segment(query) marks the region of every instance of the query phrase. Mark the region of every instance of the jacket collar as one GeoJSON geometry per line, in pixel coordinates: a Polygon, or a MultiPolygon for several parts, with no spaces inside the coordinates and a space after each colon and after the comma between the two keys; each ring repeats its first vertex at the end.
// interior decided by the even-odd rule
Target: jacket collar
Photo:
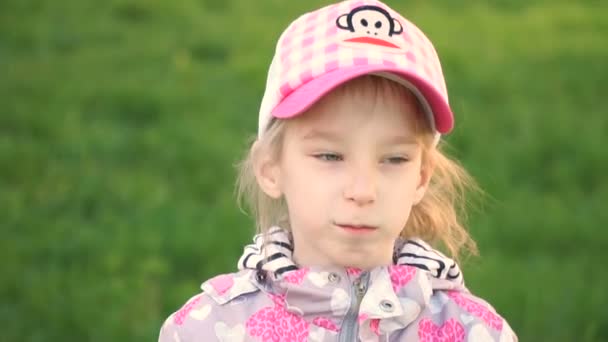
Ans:
{"type": "Polygon", "coordinates": [[[299,268],[292,259],[293,247],[290,233],[278,227],[274,227],[265,234],[254,236],[254,243],[246,246],[238,264],[240,272],[233,276],[219,276],[204,283],[201,288],[219,303],[224,304],[244,294],[261,290],[269,294],[276,305],[284,306],[287,311],[300,315],[311,321],[320,317],[342,323],[353,302],[360,299],[357,320],[361,329],[361,336],[375,336],[379,333],[385,333],[404,328],[417,318],[425,307],[433,305],[431,297],[434,290],[455,290],[466,291],[461,270],[454,261],[432,248],[425,242],[420,239],[399,240],[395,242],[393,264],[375,268],[365,272],[359,269],[338,267],[328,268],[309,267],[299,268]],[[357,283],[363,283],[365,287],[363,297],[357,298],[357,283]],[[222,284],[230,284],[223,292],[222,284]]]}
{"type": "MultiPolygon", "coordinates": [[[[243,270],[249,269],[268,275],[277,280],[294,271],[300,269],[293,260],[293,244],[291,234],[282,228],[274,226],[266,234],[259,234],[254,237],[254,243],[246,246],[242,255],[238,262],[238,269],[243,270]]],[[[418,238],[411,239],[398,239],[394,244],[393,265],[406,265],[418,268],[436,280],[436,284],[443,284],[442,287],[464,287],[464,280],[461,270],[455,261],[436,250],[423,240],[418,238]]]]}

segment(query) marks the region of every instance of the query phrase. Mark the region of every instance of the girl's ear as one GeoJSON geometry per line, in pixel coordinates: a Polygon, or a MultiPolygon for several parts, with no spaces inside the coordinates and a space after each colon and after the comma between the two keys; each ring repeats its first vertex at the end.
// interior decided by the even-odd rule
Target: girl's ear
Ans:
{"type": "Polygon", "coordinates": [[[268,149],[269,148],[261,146],[257,140],[253,146],[254,159],[253,162],[254,173],[258,184],[264,193],[265,193],[272,198],[277,199],[281,197],[282,193],[280,183],[280,169],[278,161],[272,155],[268,149]]]}
{"type": "Polygon", "coordinates": [[[420,168],[420,180],[415,192],[414,205],[420,202],[424,196],[428,188],[431,178],[433,174],[434,168],[432,164],[428,162],[423,162],[420,168]]]}

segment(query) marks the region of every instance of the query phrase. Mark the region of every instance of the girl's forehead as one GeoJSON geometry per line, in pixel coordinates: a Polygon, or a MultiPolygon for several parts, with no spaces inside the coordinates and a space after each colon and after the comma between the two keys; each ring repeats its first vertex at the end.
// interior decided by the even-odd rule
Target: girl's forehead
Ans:
{"type": "Polygon", "coordinates": [[[415,141],[417,136],[415,120],[410,119],[412,115],[395,108],[386,107],[382,104],[362,106],[355,101],[346,101],[342,102],[327,102],[326,105],[308,113],[292,124],[289,135],[297,140],[308,141],[320,140],[325,141],[346,141],[363,140],[373,144],[388,141],[415,141]]]}
{"type": "Polygon", "coordinates": [[[391,122],[397,124],[415,125],[417,114],[417,102],[413,96],[407,95],[410,93],[405,89],[397,89],[386,86],[382,87],[367,83],[362,83],[349,86],[345,86],[334,90],[317,102],[311,108],[296,119],[304,125],[342,125],[346,122],[354,125],[358,121],[362,123],[371,120],[391,122]]]}

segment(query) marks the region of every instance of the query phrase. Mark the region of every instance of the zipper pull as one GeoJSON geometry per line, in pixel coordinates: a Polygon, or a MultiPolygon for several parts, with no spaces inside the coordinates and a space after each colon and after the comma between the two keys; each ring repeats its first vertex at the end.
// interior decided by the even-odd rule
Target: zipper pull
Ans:
{"type": "Polygon", "coordinates": [[[353,284],[355,288],[355,292],[359,303],[361,302],[364,295],[366,291],[367,284],[365,284],[362,280],[362,279],[365,275],[366,274],[362,274],[362,276],[356,279],[353,284]]]}

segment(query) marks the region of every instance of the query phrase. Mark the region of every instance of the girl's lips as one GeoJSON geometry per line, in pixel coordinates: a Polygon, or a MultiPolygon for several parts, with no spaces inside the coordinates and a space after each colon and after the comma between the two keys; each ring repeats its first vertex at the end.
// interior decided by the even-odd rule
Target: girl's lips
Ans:
{"type": "Polygon", "coordinates": [[[336,226],[348,232],[353,233],[359,233],[357,234],[368,233],[372,232],[377,229],[376,228],[376,227],[360,225],[342,224],[336,224],[336,226]]]}

